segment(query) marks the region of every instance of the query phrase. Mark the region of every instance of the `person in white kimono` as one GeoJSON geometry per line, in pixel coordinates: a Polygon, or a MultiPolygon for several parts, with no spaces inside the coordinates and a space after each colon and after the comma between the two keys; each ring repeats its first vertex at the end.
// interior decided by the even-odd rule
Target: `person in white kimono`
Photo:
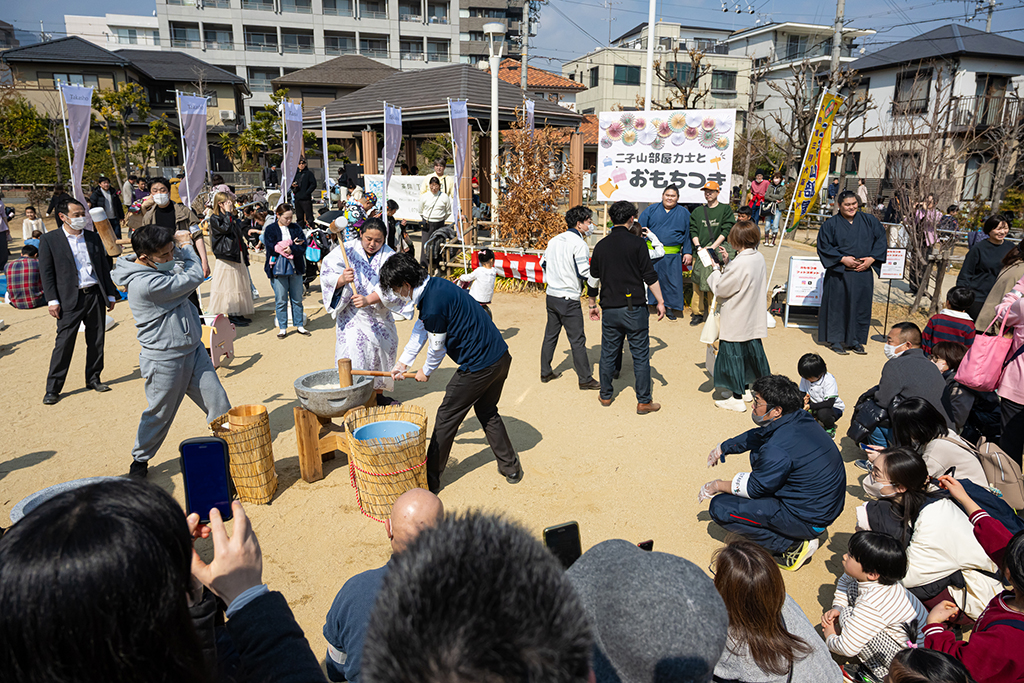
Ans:
{"type": "MultiPolygon", "coordinates": [[[[403,303],[391,292],[383,292],[379,285],[380,268],[395,252],[385,244],[386,228],[379,218],[370,218],[361,226],[359,238],[344,242],[341,247],[333,249],[323,260],[320,277],[325,308],[336,320],[337,337],[335,359],[351,358],[353,369],[365,370],[390,371],[396,362],[399,338],[390,307],[398,311],[403,303]],[[346,268],[342,248],[347,255],[351,268],[346,268]],[[354,283],[356,295],[350,283],[354,283]]],[[[392,403],[381,394],[393,388],[393,379],[389,376],[373,378],[379,406],[392,403]]]]}

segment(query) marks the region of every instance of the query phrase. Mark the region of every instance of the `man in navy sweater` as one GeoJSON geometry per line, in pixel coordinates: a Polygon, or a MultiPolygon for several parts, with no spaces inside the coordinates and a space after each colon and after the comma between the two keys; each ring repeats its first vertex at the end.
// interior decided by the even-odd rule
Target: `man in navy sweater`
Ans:
{"type": "Polygon", "coordinates": [[[751,472],[739,472],[732,480],[714,480],[704,485],[698,495],[698,502],[713,497],[710,507],[711,517],[722,527],[756,542],[773,554],[781,568],[792,571],[803,565],[819,546],[818,538],[843,511],[846,488],[846,475],[841,455],[833,440],[804,408],[801,395],[794,382],[781,375],[768,375],[755,381],[752,390],[754,399],[751,416],[757,427],[722,443],[709,453],[708,467],[724,462],[727,454],[750,452],[751,472]]]}
{"type": "Polygon", "coordinates": [[[511,364],[511,356],[501,334],[479,304],[465,290],[442,278],[430,278],[423,267],[409,254],[396,254],[386,261],[379,272],[381,289],[391,290],[420,311],[410,339],[392,372],[393,379],[399,380],[429,340],[429,347],[424,365],[416,374],[416,381],[427,382],[446,354],[460,366],[450,381],[436,416],[434,429],[427,451],[427,475],[430,492],[440,491],[440,478],[446,466],[458,428],[472,407],[498,462],[498,470],[511,485],[522,480],[523,471],[498,411],[497,404],[511,364]]]}

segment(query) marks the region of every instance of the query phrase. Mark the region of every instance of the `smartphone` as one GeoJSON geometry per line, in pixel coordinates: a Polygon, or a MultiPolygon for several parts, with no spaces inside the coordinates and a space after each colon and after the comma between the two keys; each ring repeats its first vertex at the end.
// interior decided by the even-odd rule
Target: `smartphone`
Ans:
{"type": "Polygon", "coordinates": [[[543,530],[544,543],[553,554],[562,562],[563,566],[567,569],[581,556],[582,550],[578,523],[574,521],[549,527],[543,530]]]}
{"type": "Polygon", "coordinates": [[[226,441],[219,437],[212,436],[187,439],[179,444],[181,470],[183,475],[186,506],[186,514],[199,513],[201,522],[208,523],[211,509],[216,507],[220,512],[222,519],[227,520],[232,518],[231,502],[233,497],[233,488],[228,465],[228,446],[226,441]]]}
{"type": "Polygon", "coordinates": [[[637,547],[643,550],[648,551],[653,551],[653,547],[654,543],[653,539],[648,540],[637,543],[637,547]]]}

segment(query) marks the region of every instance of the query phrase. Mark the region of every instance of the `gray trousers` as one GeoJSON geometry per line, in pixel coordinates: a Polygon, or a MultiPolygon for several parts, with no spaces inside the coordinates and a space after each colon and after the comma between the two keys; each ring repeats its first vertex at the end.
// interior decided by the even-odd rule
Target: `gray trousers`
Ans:
{"type": "Polygon", "coordinates": [[[551,364],[561,331],[563,326],[571,348],[574,367],[580,384],[593,380],[592,368],[587,353],[582,308],[579,299],[568,299],[547,295],[546,301],[547,320],[541,355],[541,376],[553,374],[551,364]]]}
{"type": "Polygon", "coordinates": [[[183,399],[187,395],[201,409],[207,413],[207,424],[227,413],[231,406],[206,349],[201,344],[195,351],[184,357],[168,360],[153,360],[140,355],[140,370],[145,382],[145,390],[148,406],[141,416],[135,445],[131,454],[136,461],[147,462],[155,455],[165,440],[172,422],[183,399]]]}

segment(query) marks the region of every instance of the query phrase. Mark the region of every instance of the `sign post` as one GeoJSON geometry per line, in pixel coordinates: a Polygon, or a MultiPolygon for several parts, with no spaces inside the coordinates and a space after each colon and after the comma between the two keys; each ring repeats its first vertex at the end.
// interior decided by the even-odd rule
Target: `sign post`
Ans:
{"type": "Polygon", "coordinates": [[[888,285],[884,323],[882,333],[872,338],[877,341],[887,341],[888,317],[891,297],[892,279],[904,279],[905,275],[907,250],[904,248],[887,248],[886,261],[882,265],[880,270],[879,279],[888,280],[888,285]]]}
{"type": "Polygon", "coordinates": [[[789,325],[790,306],[820,307],[822,301],[823,283],[825,268],[817,257],[807,256],[790,256],[789,270],[786,288],[786,301],[784,309],[784,327],[810,328],[816,325],[797,324],[789,325]]]}

